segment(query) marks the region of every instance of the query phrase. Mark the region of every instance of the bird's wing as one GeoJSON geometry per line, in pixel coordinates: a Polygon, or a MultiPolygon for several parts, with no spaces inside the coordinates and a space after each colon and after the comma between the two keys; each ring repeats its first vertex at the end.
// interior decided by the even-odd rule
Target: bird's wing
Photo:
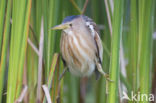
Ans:
{"type": "MultiPolygon", "coordinates": [[[[86,25],[90,31],[93,38],[95,42],[95,44],[97,48],[97,57],[95,61],[96,62],[100,64],[101,65],[102,64],[103,54],[103,48],[99,33],[99,31],[96,25],[96,23],[94,23],[92,19],[88,18],[87,16],[83,16],[84,19],[86,23],[86,25]]],[[[95,71],[96,79],[97,81],[100,77],[100,73],[97,66],[96,67],[95,71]]]]}
{"type": "MultiPolygon", "coordinates": [[[[101,64],[102,64],[103,54],[103,48],[101,40],[97,32],[95,30],[95,34],[94,38],[98,52],[98,60],[100,63],[101,64]]],[[[100,77],[101,76],[99,70],[98,72],[98,67],[96,67],[95,71],[96,79],[97,81],[100,77]]]]}
{"type": "Polygon", "coordinates": [[[99,29],[97,27],[95,22],[93,22],[93,20],[86,16],[83,16],[84,19],[86,23],[86,25],[90,31],[93,38],[94,38],[98,53],[97,54],[97,55],[100,60],[99,62],[101,63],[103,58],[103,48],[99,33],[99,29]]]}
{"type": "Polygon", "coordinates": [[[100,62],[102,62],[103,58],[103,49],[102,42],[97,32],[95,30],[95,34],[94,38],[98,51],[98,55],[100,59],[100,62]]]}

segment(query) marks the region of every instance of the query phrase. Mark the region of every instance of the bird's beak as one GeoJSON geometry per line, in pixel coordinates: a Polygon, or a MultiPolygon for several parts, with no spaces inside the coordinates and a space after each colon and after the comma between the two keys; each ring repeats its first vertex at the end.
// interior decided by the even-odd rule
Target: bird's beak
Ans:
{"type": "Polygon", "coordinates": [[[68,28],[70,26],[67,24],[59,24],[61,25],[57,25],[51,28],[53,30],[60,30],[68,28]]]}

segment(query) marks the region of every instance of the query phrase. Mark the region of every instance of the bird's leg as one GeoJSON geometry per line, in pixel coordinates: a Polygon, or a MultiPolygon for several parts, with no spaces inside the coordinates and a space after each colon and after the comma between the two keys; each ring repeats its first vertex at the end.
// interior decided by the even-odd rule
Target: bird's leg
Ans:
{"type": "Polygon", "coordinates": [[[63,70],[63,71],[59,77],[59,81],[61,81],[61,80],[65,74],[67,70],[67,66],[65,66],[63,70]]]}
{"type": "Polygon", "coordinates": [[[109,75],[104,72],[100,63],[98,62],[96,63],[97,69],[106,79],[106,94],[108,94],[108,82],[113,82],[109,77],[109,75]]]}
{"type": "Polygon", "coordinates": [[[60,92],[61,84],[61,80],[65,74],[68,69],[67,66],[64,66],[64,67],[63,71],[59,77],[58,92],[58,95],[56,100],[58,101],[55,103],[60,103],[60,92]]]}
{"type": "Polygon", "coordinates": [[[65,61],[62,56],[61,57],[64,67],[63,71],[59,77],[59,81],[61,81],[61,80],[68,69],[68,68],[65,61]]]}
{"type": "Polygon", "coordinates": [[[98,63],[96,63],[98,71],[105,77],[107,81],[112,82],[113,82],[109,77],[109,75],[104,72],[100,63],[96,62],[98,63]]]}

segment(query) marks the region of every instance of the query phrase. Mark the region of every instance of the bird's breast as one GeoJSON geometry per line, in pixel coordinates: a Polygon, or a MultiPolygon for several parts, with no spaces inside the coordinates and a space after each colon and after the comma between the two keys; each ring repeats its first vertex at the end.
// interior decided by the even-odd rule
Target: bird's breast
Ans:
{"type": "Polygon", "coordinates": [[[95,67],[94,59],[95,57],[95,47],[93,43],[92,44],[92,40],[88,40],[89,36],[88,39],[86,36],[82,35],[77,35],[75,34],[74,36],[74,33],[70,32],[70,34],[66,34],[64,31],[61,36],[61,41],[60,45],[61,51],[63,58],[65,61],[71,73],[75,75],[81,76],[85,76],[89,75],[94,71],[95,67]]]}

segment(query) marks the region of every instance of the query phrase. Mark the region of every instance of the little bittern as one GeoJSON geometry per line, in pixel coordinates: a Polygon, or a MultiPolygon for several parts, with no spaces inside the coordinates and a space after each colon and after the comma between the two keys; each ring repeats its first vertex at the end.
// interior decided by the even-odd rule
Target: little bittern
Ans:
{"type": "Polygon", "coordinates": [[[62,32],[60,44],[60,48],[62,56],[64,63],[72,74],[82,77],[89,76],[94,72],[95,72],[96,76],[96,78],[99,78],[100,73],[101,73],[105,76],[107,80],[109,80],[108,76],[103,70],[101,65],[103,56],[103,48],[101,40],[99,34],[98,29],[96,25],[93,21],[93,20],[86,16],[82,15],[77,15],[79,16],[69,16],[64,19],[62,23],[62,24],[56,26],[51,29],[55,30],[59,29],[63,31],[62,32]]]}

